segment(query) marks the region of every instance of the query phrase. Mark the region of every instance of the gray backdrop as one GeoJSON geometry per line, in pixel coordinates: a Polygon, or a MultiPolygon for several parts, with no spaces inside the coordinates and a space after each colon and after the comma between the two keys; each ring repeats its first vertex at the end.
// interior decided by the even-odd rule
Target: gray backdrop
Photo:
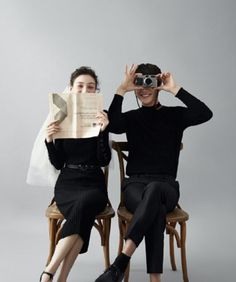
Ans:
{"type": "MultiPolygon", "coordinates": [[[[151,62],[159,65],[163,71],[172,71],[177,82],[206,103],[212,109],[214,116],[212,120],[205,124],[187,129],[183,138],[184,149],[181,153],[178,178],[181,184],[181,205],[191,214],[187,227],[187,252],[190,282],[207,281],[234,281],[235,265],[235,151],[235,96],[234,82],[236,77],[235,36],[235,14],[236,2],[232,0],[179,0],[165,1],[151,0],[147,1],[135,0],[93,0],[80,1],[44,0],[39,1],[27,0],[0,0],[0,32],[1,36],[0,51],[1,72],[0,81],[1,105],[0,115],[1,129],[1,178],[0,273],[1,281],[36,281],[45,264],[48,248],[48,228],[44,212],[53,194],[53,189],[28,186],[25,182],[32,146],[37,133],[48,112],[48,93],[54,91],[62,91],[67,84],[72,71],[82,65],[89,65],[97,71],[105,98],[105,108],[108,108],[114,93],[123,76],[125,64],[151,62]]],[[[79,258],[71,274],[69,281],[92,281],[103,269],[103,257],[97,233],[93,230],[89,252],[79,258]]],[[[147,281],[143,244],[132,259],[131,274],[131,281],[147,281]]],[[[109,183],[109,195],[114,207],[117,208],[119,193],[118,165],[115,157],[112,162],[109,183]]],[[[167,241],[166,243],[163,281],[181,281],[180,262],[177,251],[178,271],[173,273],[170,269],[167,241]]],[[[117,218],[112,220],[111,247],[111,258],[115,258],[118,242],[117,218]]],[[[160,99],[163,104],[174,105],[182,104],[168,93],[161,93],[160,99]]],[[[125,97],[124,111],[136,107],[136,103],[132,93],[125,97]]],[[[126,137],[111,135],[112,139],[121,140],[126,137]]]]}

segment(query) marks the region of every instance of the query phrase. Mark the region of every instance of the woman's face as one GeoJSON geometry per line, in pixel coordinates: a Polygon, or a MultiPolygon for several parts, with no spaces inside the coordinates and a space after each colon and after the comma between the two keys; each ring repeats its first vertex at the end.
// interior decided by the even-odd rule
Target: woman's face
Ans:
{"type": "Polygon", "coordinates": [[[95,81],[93,77],[89,75],[80,75],[75,79],[72,87],[71,88],[71,92],[76,94],[83,93],[95,93],[96,91],[96,85],[95,81]]]}

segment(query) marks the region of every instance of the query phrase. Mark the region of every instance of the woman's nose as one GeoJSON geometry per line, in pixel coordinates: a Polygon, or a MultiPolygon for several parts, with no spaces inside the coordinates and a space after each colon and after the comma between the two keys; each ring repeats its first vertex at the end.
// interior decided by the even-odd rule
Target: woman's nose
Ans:
{"type": "Polygon", "coordinates": [[[83,93],[87,93],[87,89],[88,91],[86,84],[84,87],[83,85],[82,92],[83,93]]]}

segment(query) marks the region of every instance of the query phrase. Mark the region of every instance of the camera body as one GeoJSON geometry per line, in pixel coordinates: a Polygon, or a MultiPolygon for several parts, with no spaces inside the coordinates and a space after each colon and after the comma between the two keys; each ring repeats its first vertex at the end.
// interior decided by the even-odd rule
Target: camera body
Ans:
{"type": "Polygon", "coordinates": [[[161,85],[161,79],[159,79],[155,76],[157,75],[138,75],[135,79],[134,84],[138,86],[141,86],[146,88],[150,87],[148,88],[153,88],[157,87],[161,85]]]}

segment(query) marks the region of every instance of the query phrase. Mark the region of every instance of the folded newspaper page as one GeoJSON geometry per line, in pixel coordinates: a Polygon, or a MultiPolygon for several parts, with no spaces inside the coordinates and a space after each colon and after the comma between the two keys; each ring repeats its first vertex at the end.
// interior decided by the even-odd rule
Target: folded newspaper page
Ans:
{"type": "Polygon", "coordinates": [[[49,108],[51,121],[57,121],[60,125],[60,131],[52,136],[56,139],[61,138],[87,138],[91,137],[98,136],[100,130],[100,126],[97,121],[96,116],[98,112],[103,110],[103,95],[99,93],[82,93],[78,94],[72,93],[49,93],[49,108]]]}

